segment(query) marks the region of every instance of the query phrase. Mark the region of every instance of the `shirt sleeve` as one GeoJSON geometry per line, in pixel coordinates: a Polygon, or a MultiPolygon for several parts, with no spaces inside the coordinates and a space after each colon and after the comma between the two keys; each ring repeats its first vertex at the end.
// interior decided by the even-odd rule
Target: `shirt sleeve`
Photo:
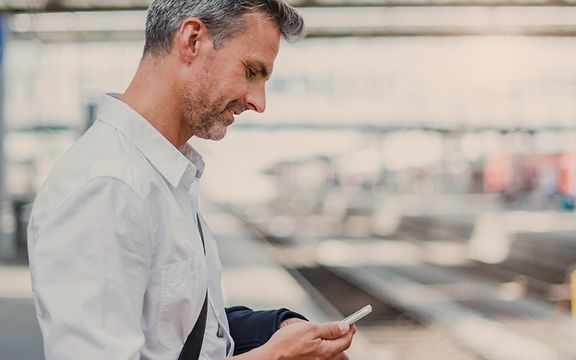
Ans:
{"type": "Polygon", "coordinates": [[[41,223],[31,220],[29,231],[29,251],[32,281],[37,313],[44,339],[45,360],[94,359],[136,360],[140,358],[139,352],[145,342],[142,327],[143,303],[148,281],[151,252],[150,219],[143,200],[125,184],[113,178],[102,177],[93,180],[78,190],[52,213],[42,217],[41,223]]]}

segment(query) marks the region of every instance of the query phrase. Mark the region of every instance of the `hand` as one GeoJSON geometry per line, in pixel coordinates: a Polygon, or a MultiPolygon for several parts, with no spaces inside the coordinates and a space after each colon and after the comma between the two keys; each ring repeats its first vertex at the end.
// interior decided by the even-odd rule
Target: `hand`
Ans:
{"type": "Polygon", "coordinates": [[[306,322],[308,321],[298,318],[288,318],[290,319],[283,320],[280,324],[279,329],[280,329],[287,326],[297,324],[302,322],[306,322]]]}
{"type": "MultiPolygon", "coordinates": [[[[337,322],[322,324],[315,324],[304,321],[290,321],[280,328],[268,342],[259,350],[266,354],[268,359],[299,360],[346,360],[349,358],[342,352],[349,348],[356,330],[355,326],[350,327],[346,324],[342,322],[337,322]]],[[[295,320],[296,319],[288,319],[284,321],[295,320]]]]}
{"type": "Polygon", "coordinates": [[[330,360],[349,360],[348,356],[343,352],[339,354],[335,357],[330,360]]]}

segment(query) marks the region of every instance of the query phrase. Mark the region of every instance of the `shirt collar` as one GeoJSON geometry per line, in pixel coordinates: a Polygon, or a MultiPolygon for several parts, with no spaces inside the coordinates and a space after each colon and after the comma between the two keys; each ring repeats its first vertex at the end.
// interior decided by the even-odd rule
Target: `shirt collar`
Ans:
{"type": "Polygon", "coordinates": [[[105,94],[102,98],[100,106],[98,120],[104,122],[120,131],[130,140],[173,187],[177,187],[181,183],[188,189],[195,179],[200,178],[204,170],[204,163],[200,154],[187,143],[179,150],[143,117],[118,98],[119,94],[105,94]]]}

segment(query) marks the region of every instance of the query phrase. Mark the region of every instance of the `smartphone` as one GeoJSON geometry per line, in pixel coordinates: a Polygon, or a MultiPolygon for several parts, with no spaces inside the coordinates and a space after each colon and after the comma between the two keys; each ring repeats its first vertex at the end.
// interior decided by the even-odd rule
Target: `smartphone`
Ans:
{"type": "Polygon", "coordinates": [[[366,306],[357,311],[351,315],[345,318],[343,321],[350,325],[354,324],[357,321],[369,314],[372,310],[372,309],[371,305],[366,305],[366,306]]]}

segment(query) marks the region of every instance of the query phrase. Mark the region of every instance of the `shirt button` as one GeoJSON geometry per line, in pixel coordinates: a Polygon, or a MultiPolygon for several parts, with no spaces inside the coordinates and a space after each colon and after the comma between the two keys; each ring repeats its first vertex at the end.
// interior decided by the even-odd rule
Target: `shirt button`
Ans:
{"type": "Polygon", "coordinates": [[[220,325],[218,326],[217,337],[219,338],[223,338],[224,336],[224,330],[220,325]]]}

